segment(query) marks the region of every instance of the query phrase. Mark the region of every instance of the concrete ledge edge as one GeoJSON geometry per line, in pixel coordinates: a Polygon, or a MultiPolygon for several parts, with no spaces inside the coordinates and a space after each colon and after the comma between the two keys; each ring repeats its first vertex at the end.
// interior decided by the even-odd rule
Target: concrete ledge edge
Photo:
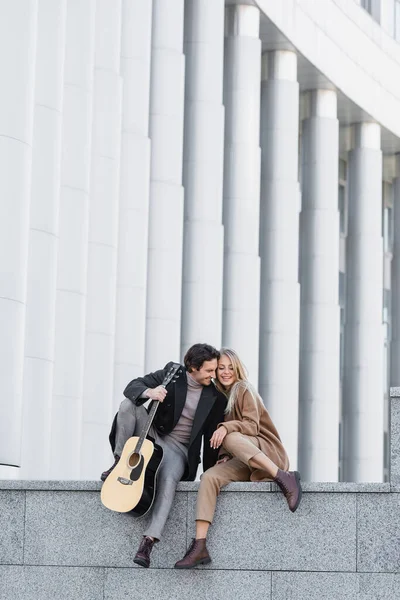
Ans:
{"type": "MultiPolygon", "coordinates": [[[[66,480],[60,481],[52,480],[48,481],[12,480],[0,480],[0,490],[52,491],[100,491],[102,484],[100,481],[78,481],[66,480]]],[[[303,482],[302,487],[304,492],[323,493],[381,493],[400,492],[400,485],[390,485],[390,483],[362,483],[340,482],[303,482]]],[[[271,482],[236,482],[228,485],[222,492],[276,492],[280,490],[277,485],[271,482]]],[[[182,482],[178,484],[177,492],[197,492],[199,485],[199,481],[194,482],[182,482]]]]}

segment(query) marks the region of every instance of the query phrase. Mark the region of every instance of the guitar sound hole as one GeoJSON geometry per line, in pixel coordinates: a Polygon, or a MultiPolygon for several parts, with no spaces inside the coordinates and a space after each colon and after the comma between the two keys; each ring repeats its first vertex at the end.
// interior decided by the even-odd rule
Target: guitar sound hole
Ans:
{"type": "Polygon", "coordinates": [[[130,468],[135,468],[139,463],[141,459],[141,458],[140,454],[137,453],[133,453],[129,458],[128,463],[130,468]]]}

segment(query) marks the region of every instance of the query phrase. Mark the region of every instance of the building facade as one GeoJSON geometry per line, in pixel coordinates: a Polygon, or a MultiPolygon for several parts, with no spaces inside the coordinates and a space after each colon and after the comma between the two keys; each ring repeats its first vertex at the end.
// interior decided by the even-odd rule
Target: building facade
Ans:
{"type": "Polygon", "coordinates": [[[289,452],[292,467],[298,466],[305,481],[380,481],[388,478],[388,387],[400,385],[400,44],[400,2],[396,0],[20,0],[0,3],[0,61],[4,89],[0,97],[0,154],[1,158],[0,243],[0,478],[95,479],[111,460],[107,433],[127,382],[172,360],[179,362],[190,345],[199,341],[236,348],[248,367],[250,379],[257,385],[289,452]]]}

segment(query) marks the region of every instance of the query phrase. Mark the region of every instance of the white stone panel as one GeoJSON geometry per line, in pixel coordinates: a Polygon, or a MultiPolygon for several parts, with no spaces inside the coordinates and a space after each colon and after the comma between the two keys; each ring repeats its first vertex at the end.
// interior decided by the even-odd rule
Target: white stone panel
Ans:
{"type": "Polygon", "coordinates": [[[0,71],[2,75],[2,91],[0,99],[0,164],[4,167],[0,183],[0,281],[1,316],[0,357],[1,362],[0,387],[3,399],[0,409],[0,419],[2,430],[0,446],[0,464],[20,466],[22,431],[22,390],[25,320],[26,287],[28,262],[29,221],[34,97],[34,85],[37,27],[37,0],[27,4],[20,2],[0,4],[0,71]]]}
{"type": "Polygon", "coordinates": [[[59,219],[59,243],[56,302],[53,405],[52,410],[50,478],[74,479],[80,476],[82,422],[82,395],[83,389],[88,247],[89,233],[89,202],[93,101],[93,84],[95,41],[95,22],[96,2],[92,0],[82,3],[77,0],[69,0],[67,10],[65,57],[60,208],[59,219]]]}
{"type": "Polygon", "coordinates": [[[151,77],[149,134],[151,139],[151,160],[147,281],[146,338],[145,371],[155,370],[170,360],[180,360],[183,230],[183,199],[182,174],[185,65],[183,51],[183,28],[184,0],[177,0],[172,4],[166,0],[154,0],[153,5],[151,77]]]}
{"type": "Polygon", "coordinates": [[[298,248],[299,234],[298,136],[299,132],[299,86],[297,82],[297,57],[293,52],[275,51],[264,53],[262,60],[261,115],[261,191],[260,224],[261,288],[260,299],[260,362],[259,385],[260,392],[283,441],[289,456],[291,468],[295,469],[297,464],[298,416],[299,324],[298,248]]]}
{"type": "Polygon", "coordinates": [[[350,152],[348,169],[349,189],[349,210],[347,256],[347,314],[346,318],[343,399],[344,465],[344,479],[352,481],[381,481],[383,474],[383,439],[384,405],[382,395],[383,383],[383,338],[382,317],[383,253],[382,226],[382,154],[376,147],[376,124],[355,124],[355,148],[350,152]]]}
{"type": "Polygon", "coordinates": [[[222,104],[223,84],[224,0],[219,0],[211,5],[205,1],[187,0],[185,7],[185,45],[186,73],[183,181],[185,190],[185,216],[184,231],[181,352],[183,356],[191,345],[202,340],[217,347],[221,347],[222,323],[223,249],[222,205],[224,139],[224,110],[222,104]]]}
{"type": "Polygon", "coordinates": [[[123,82],[121,146],[120,193],[117,280],[113,404],[117,408],[121,402],[123,390],[129,381],[136,376],[143,374],[145,361],[145,340],[147,277],[147,250],[149,207],[150,155],[150,141],[148,137],[149,118],[151,52],[152,0],[142,3],[123,0],[122,8],[121,64],[120,71],[123,82]]]}
{"type": "Polygon", "coordinates": [[[53,380],[56,288],[57,276],[58,230],[60,189],[61,139],[66,17],[66,0],[38,0],[38,36],[36,58],[33,151],[28,274],[27,307],[23,393],[24,421],[21,474],[23,478],[47,478],[49,474],[51,412],[53,380]]]}
{"type": "Polygon", "coordinates": [[[119,212],[119,193],[122,93],[122,80],[120,76],[121,18],[122,4],[120,0],[111,3],[105,0],[100,0],[96,5],[95,46],[93,100],[92,142],[87,278],[87,287],[82,419],[81,478],[96,479],[108,461],[109,450],[105,433],[110,426],[113,409],[114,342],[117,281],[117,247],[119,212]]]}
{"type": "Polygon", "coordinates": [[[400,386],[400,160],[398,155],[396,158],[397,162],[396,177],[394,181],[394,223],[393,227],[394,235],[394,239],[392,267],[392,332],[391,355],[391,387],[400,386]]]}

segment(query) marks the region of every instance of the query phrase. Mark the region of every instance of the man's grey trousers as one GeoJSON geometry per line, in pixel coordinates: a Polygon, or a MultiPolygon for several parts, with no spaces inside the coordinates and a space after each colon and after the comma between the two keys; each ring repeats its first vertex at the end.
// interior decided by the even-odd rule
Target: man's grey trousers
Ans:
{"type": "MultiPolygon", "coordinates": [[[[172,506],[177,485],[183,475],[187,462],[187,448],[168,435],[161,437],[152,426],[148,434],[163,448],[163,458],[157,475],[157,493],[151,512],[150,522],[144,534],[159,540],[161,536],[172,506]]],[[[117,418],[116,441],[114,453],[121,456],[125,441],[134,435],[139,436],[148,418],[148,414],[144,406],[136,406],[129,399],[125,399],[120,406],[117,418]]]]}

